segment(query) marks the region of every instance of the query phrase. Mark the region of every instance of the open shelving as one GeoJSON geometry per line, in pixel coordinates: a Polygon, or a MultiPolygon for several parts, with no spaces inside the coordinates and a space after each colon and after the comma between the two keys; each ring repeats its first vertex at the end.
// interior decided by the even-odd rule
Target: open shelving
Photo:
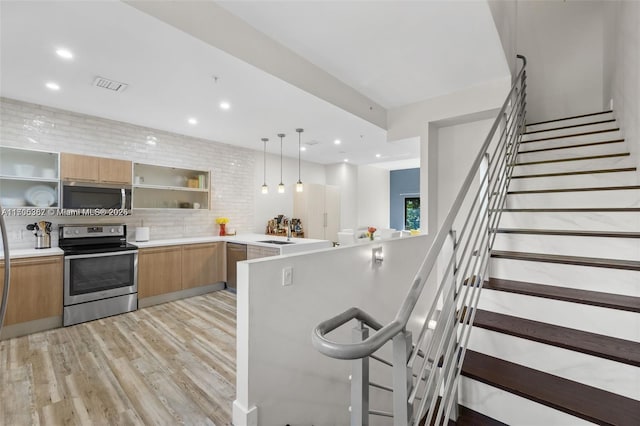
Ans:
{"type": "Polygon", "coordinates": [[[59,153],[7,147],[0,147],[0,202],[4,208],[58,207],[60,195],[59,180],[59,153]],[[53,198],[51,204],[42,202],[49,197],[36,197],[32,194],[38,193],[43,194],[52,194],[53,198]]]}
{"type": "Polygon", "coordinates": [[[210,172],[205,170],[187,169],[138,163],[134,163],[133,209],[209,209],[210,181],[210,172]]]}

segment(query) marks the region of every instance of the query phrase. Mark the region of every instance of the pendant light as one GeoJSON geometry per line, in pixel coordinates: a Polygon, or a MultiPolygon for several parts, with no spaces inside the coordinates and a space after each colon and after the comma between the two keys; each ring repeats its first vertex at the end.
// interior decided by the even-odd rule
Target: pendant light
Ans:
{"type": "Polygon", "coordinates": [[[296,192],[303,192],[303,184],[300,177],[301,163],[301,133],[305,130],[301,128],[296,128],[296,133],[297,131],[299,136],[298,157],[298,180],[296,184],[296,192]]]}
{"type": "Polygon", "coordinates": [[[268,142],[268,138],[264,138],[260,139],[262,140],[264,144],[263,157],[263,184],[261,188],[262,195],[263,194],[268,194],[268,187],[266,183],[266,143],[268,142]]]}
{"type": "Polygon", "coordinates": [[[280,139],[280,163],[281,168],[280,172],[281,180],[278,186],[278,193],[283,193],[285,192],[285,188],[282,177],[282,169],[283,171],[282,163],[283,159],[282,152],[283,142],[282,140],[285,135],[284,133],[280,133],[277,135],[280,139]]]}

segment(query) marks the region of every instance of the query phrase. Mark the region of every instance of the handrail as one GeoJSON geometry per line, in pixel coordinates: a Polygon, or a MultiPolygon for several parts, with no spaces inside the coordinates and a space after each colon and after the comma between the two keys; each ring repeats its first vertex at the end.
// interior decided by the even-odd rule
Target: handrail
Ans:
{"type": "MultiPolygon", "coordinates": [[[[0,303],[0,332],[1,332],[4,322],[7,307],[10,285],[10,276],[11,262],[8,241],[8,236],[4,219],[1,213],[0,214],[0,232],[2,241],[4,260],[4,279],[2,299],[0,303]]],[[[0,213],[3,210],[0,204],[0,213]]]]}
{"type": "Polygon", "coordinates": [[[527,60],[522,54],[516,56],[523,61],[522,67],[514,81],[510,90],[483,144],[464,181],[458,194],[436,236],[433,243],[416,274],[407,295],[404,300],[393,321],[383,327],[373,328],[378,330],[363,341],[356,343],[340,343],[329,340],[326,334],[353,319],[360,319],[367,318],[365,322],[378,324],[370,315],[354,307],[319,324],[312,332],[312,343],[317,350],[327,356],[339,359],[357,359],[371,355],[397,334],[405,328],[425,285],[426,281],[434,266],[466,196],[483,161],[484,155],[493,139],[502,117],[511,101],[511,97],[525,71],[527,60]]]}

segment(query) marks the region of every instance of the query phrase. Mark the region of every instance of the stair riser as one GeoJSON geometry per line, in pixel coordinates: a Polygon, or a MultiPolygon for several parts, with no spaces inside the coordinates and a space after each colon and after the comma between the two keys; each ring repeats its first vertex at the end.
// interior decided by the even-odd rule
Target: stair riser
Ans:
{"type": "Polygon", "coordinates": [[[497,388],[466,377],[461,377],[460,384],[460,403],[466,407],[507,424],[514,425],[576,426],[593,424],[576,417],[497,388]]]}
{"type": "Polygon", "coordinates": [[[500,221],[499,228],[508,228],[545,229],[562,230],[616,231],[623,232],[640,232],[640,212],[503,212],[500,221]]]}
{"type": "MultiPolygon", "coordinates": [[[[541,132],[523,135],[523,140],[539,139],[542,138],[560,136],[594,131],[605,130],[619,127],[615,121],[605,123],[585,125],[556,130],[543,131],[541,132]]],[[[558,127],[565,126],[564,123],[553,127],[558,127]]]]}
{"type": "Polygon", "coordinates": [[[640,297],[640,271],[636,271],[572,265],[536,262],[511,259],[500,259],[492,258],[490,262],[490,273],[491,277],[542,284],[554,285],[570,288],[640,297]]]}
{"type": "Polygon", "coordinates": [[[635,384],[640,382],[640,368],[602,358],[541,343],[488,330],[478,327],[473,328],[469,343],[469,349],[574,381],[636,399],[640,399],[640,388],[635,384]]]}
{"type": "Polygon", "coordinates": [[[548,163],[518,166],[514,167],[514,175],[525,175],[547,173],[555,173],[592,170],[620,168],[634,167],[635,165],[629,156],[624,156],[620,157],[612,157],[597,159],[587,160],[567,161],[555,163],[548,163]]]}
{"type": "Polygon", "coordinates": [[[523,194],[512,194],[507,196],[506,208],[586,208],[605,207],[609,208],[620,207],[640,207],[640,189],[631,189],[627,190],[594,191],[572,192],[545,193],[523,194]]]}
{"type": "Polygon", "coordinates": [[[619,139],[623,137],[619,130],[611,130],[613,131],[574,136],[568,136],[557,138],[547,139],[548,135],[541,135],[537,138],[530,138],[531,142],[521,141],[520,150],[544,149],[570,145],[605,141],[619,139]]]}
{"type": "Polygon", "coordinates": [[[580,118],[564,120],[556,121],[551,122],[537,125],[530,125],[526,126],[527,131],[531,131],[540,130],[564,126],[593,123],[594,122],[607,120],[614,119],[613,112],[609,112],[607,113],[599,114],[580,118]]]}
{"type": "Polygon", "coordinates": [[[579,236],[538,235],[516,234],[508,234],[498,233],[493,248],[496,250],[538,253],[614,259],[640,261],[640,238],[585,237],[579,236]]]}
{"type": "Polygon", "coordinates": [[[531,190],[538,189],[554,189],[577,188],[613,186],[632,186],[637,184],[637,176],[635,172],[631,171],[625,171],[623,172],[595,173],[576,175],[569,175],[545,177],[536,177],[512,179],[509,186],[509,191],[531,190]]]}
{"type": "Polygon", "coordinates": [[[519,154],[517,156],[516,162],[523,162],[540,161],[558,159],[572,158],[586,156],[613,154],[625,150],[626,146],[624,141],[620,142],[610,143],[583,147],[569,148],[546,151],[527,153],[523,151],[538,149],[530,145],[521,145],[519,154]]]}
{"type": "MultiPolygon", "coordinates": [[[[480,309],[542,322],[622,339],[636,341],[640,340],[640,315],[637,313],[581,304],[512,293],[483,289],[481,295],[478,307],[480,309]]],[[[544,268],[545,264],[539,263],[540,268],[544,268]]],[[[603,284],[600,291],[606,291],[603,284]]]]}

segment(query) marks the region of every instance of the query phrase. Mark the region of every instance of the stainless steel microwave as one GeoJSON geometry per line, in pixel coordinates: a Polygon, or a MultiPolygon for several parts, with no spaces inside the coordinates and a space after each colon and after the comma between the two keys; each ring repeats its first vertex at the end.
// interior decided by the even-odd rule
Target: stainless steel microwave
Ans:
{"type": "Polygon", "coordinates": [[[95,209],[118,210],[131,210],[131,185],[122,185],[91,183],[71,181],[64,181],[62,191],[62,209],[95,209]]]}

